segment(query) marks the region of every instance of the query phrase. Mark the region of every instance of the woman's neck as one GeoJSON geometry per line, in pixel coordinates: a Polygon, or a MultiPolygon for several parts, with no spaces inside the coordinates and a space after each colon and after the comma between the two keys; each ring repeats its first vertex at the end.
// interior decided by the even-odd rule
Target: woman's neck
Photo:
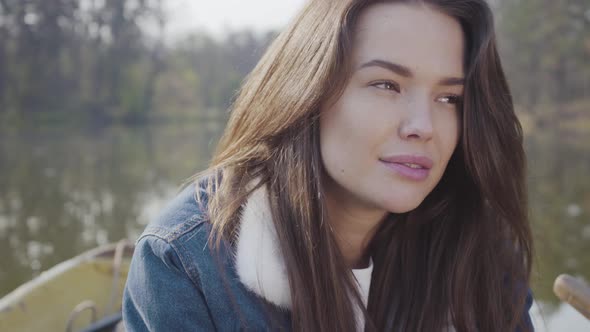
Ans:
{"type": "Polygon", "coordinates": [[[333,196],[327,194],[326,204],[328,219],[333,230],[334,235],[340,250],[348,266],[352,269],[356,269],[368,267],[370,261],[370,257],[367,248],[381,223],[389,213],[380,209],[364,207],[359,204],[350,200],[344,201],[333,196]]]}

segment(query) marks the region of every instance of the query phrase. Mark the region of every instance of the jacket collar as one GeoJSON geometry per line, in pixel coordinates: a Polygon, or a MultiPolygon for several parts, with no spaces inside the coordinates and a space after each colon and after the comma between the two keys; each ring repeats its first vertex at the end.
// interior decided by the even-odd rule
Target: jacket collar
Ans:
{"type": "Polygon", "coordinates": [[[272,218],[269,199],[266,187],[262,186],[251,193],[243,209],[240,221],[240,226],[236,243],[236,255],[235,259],[237,274],[240,280],[248,289],[272,303],[282,308],[291,309],[291,293],[285,264],[280,249],[275,227],[272,218]]]}

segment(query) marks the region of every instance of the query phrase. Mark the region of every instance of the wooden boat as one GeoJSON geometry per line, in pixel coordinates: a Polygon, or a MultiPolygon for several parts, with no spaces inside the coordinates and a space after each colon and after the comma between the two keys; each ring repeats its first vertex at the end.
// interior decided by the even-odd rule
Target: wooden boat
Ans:
{"type": "MultiPolygon", "coordinates": [[[[134,247],[129,241],[123,240],[118,243],[98,247],[57,265],[31,281],[24,284],[0,300],[0,331],[36,332],[41,331],[60,331],[107,332],[124,331],[121,325],[121,302],[124,288],[134,247]]],[[[561,300],[570,304],[590,320],[590,287],[579,280],[563,274],[555,280],[554,292],[561,300]]]]}
{"type": "Polygon", "coordinates": [[[106,332],[116,331],[117,325],[121,320],[121,299],[134,247],[128,240],[123,240],[118,243],[101,246],[55,266],[31,281],[24,284],[0,300],[0,331],[68,331],[106,332]]]}

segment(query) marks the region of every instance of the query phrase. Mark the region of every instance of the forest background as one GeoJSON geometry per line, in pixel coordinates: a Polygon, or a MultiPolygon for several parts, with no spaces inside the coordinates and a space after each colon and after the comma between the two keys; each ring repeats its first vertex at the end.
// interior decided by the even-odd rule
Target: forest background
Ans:
{"type": "MultiPolygon", "coordinates": [[[[253,67],[275,34],[272,30],[266,34],[249,31],[232,31],[221,37],[201,32],[195,32],[171,43],[163,37],[168,22],[161,0],[0,0],[0,119],[3,125],[25,125],[33,123],[72,123],[98,126],[116,123],[132,124],[226,116],[226,110],[243,78],[253,67]]],[[[590,126],[584,111],[590,108],[590,6],[587,0],[494,0],[500,49],[519,114],[526,118],[527,125],[551,126],[568,121],[575,127],[590,126]]]]}

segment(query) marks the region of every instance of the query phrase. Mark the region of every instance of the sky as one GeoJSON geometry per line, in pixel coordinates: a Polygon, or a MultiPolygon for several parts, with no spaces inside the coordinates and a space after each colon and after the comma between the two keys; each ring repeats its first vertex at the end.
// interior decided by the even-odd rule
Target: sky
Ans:
{"type": "Polygon", "coordinates": [[[175,38],[196,30],[204,30],[217,35],[223,35],[226,31],[248,28],[258,31],[264,31],[283,27],[303,6],[306,0],[168,0],[164,2],[168,20],[166,30],[169,37],[175,38]]]}

